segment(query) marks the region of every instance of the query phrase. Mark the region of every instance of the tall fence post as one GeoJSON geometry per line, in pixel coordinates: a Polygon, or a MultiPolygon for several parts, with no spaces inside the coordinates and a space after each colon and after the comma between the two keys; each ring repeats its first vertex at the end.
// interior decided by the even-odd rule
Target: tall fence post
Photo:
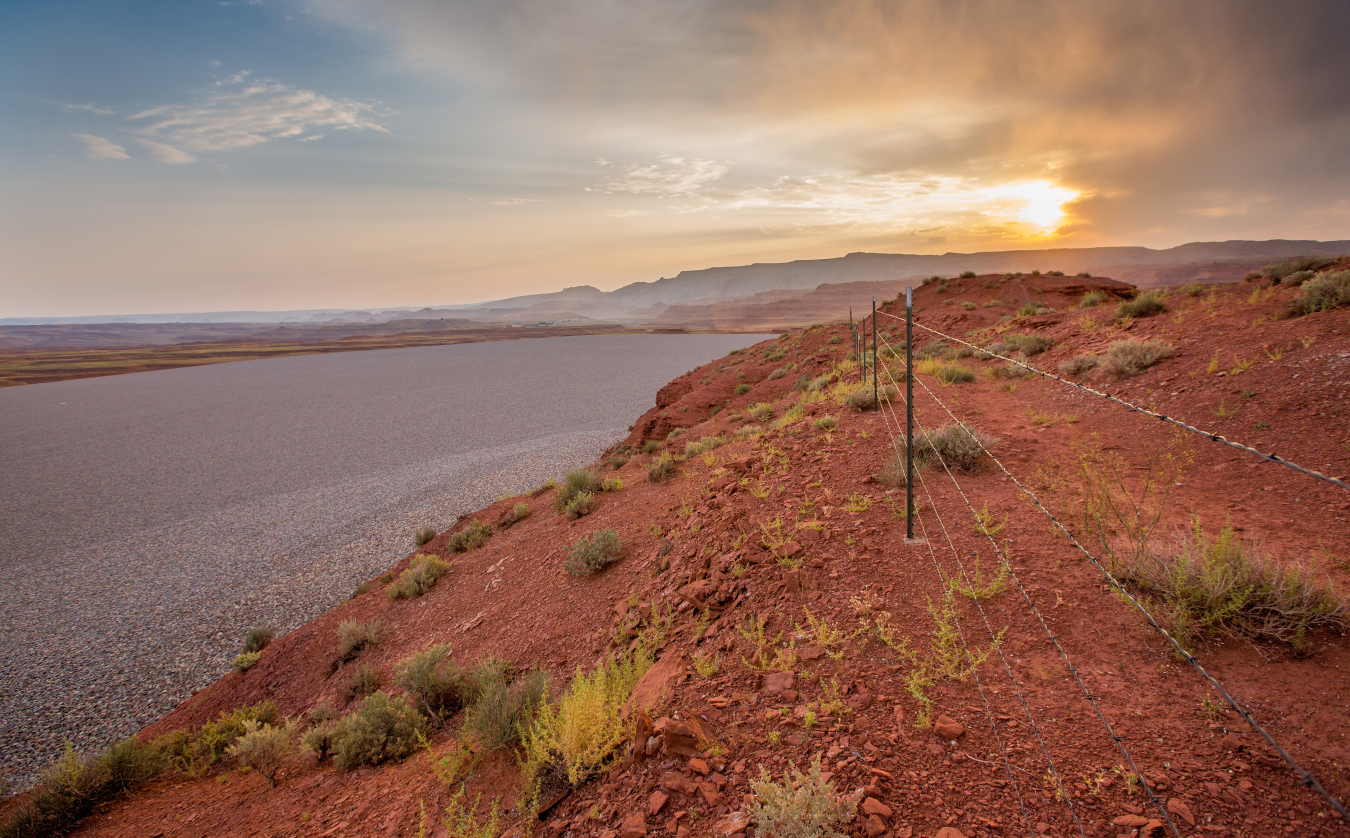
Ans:
{"type": "Polygon", "coordinates": [[[879,397],[878,379],[879,357],[877,351],[877,331],[876,298],[873,294],[872,303],[872,329],[873,373],[874,395],[874,411],[879,411],[879,397]]]}
{"type": "Polygon", "coordinates": [[[907,540],[914,541],[914,527],[913,522],[915,514],[913,492],[914,471],[913,465],[913,397],[912,338],[913,317],[912,298],[912,287],[906,287],[906,396],[907,418],[906,445],[906,464],[907,540]]]}

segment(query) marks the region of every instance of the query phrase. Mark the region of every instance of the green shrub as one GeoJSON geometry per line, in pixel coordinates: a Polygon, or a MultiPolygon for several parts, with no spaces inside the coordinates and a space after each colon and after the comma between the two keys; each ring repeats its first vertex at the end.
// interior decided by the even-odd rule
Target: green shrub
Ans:
{"type": "Polygon", "coordinates": [[[347,700],[368,696],[379,690],[383,685],[383,680],[377,668],[368,663],[357,668],[347,685],[346,692],[347,700]]]}
{"type": "Polygon", "coordinates": [[[658,458],[654,461],[648,473],[649,481],[656,483],[661,483],[673,477],[677,472],[677,466],[674,457],[668,452],[662,452],[658,458]]]}
{"type": "Polygon", "coordinates": [[[246,635],[241,652],[245,653],[260,652],[275,638],[276,632],[271,626],[261,625],[250,628],[246,635]]]}
{"type": "MultiPolygon", "coordinates": [[[[523,502],[519,502],[514,505],[512,509],[511,518],[513,522],[517,522],[528,517],[531,511],[529,505],[523,502]]],[[[616,465],[615,468],[620,467],[616,465]]]]}
{"type": "Polygon", "coordinates": [[[1346,627],[1347,604],[1331,587],[1318,585],[1315,568],[1279,567],[1251,543],[1242,541],[1229,526],[1212,539],[1197,525],[1170,550],[1149,549],[1143,557],[1127,559],[1120,575],[1161,601],[1178,641],[1186,645],[1204,635],[1226,633],[1247,638],[1288,642],[1299,652],[1310,651],[1309,632],[1320,627],[1346,627]]]}
{"type": "Polygon", "coordinates": [[[976,372],[964,366],[944,363],[939,365],[935,375],[942,384],[964,383],[976,381],[976,372]]]}
{"type": "Polygon", "coordinates": [[[1141,318],[1151,316],[1166,311],[1167,307],[1158,291],[1151,291],[1139,295],[1133,299],[1120,302],[1116,310],[1115,319],[1130,318],[1141,318]]]}
{"type": "Polygon", "coordinates": [[[1350,305],[1350,270],[1319,275],[1303,284],[1301,295],[1292,302],[1289,310],[1290,316],[1299,316],[1350,305]]]}
{"type": "MultiPolygon", "coordinates": [[[[844,400],[846,405],[858,410],[865,410],[872,409],[874,405],[874,389],[872,384],[867,384],[857,388],[846,395],[844,400]]],[[[875,394],[882,404],[888,404],[898,396],[898,388],[892,385],[882,385],[877,389],[875,394]]]]}
{"type": "Polygon", "coordinates": [[[560,511],[566,511],[569,503],[581,493],[593,493],[598,487],[599,482],[595,474],[588,470],[581,469],[569,472],[564,482],[559,488],[554,500],[555,507],[560,511]]]}
{"type": "Polygon", "coordinates": [[[1085,373],[1098,365],[1098,357],[1081,354],[1063,362],[1058,366],[1061,373],[1066,375],[1077,376],[1085,373]]]}
{"type": "Polygon", "coordinates": [[[744,384],[738,384],[735,389],[735,393],[738,395],[742,395],[748,393],[751,389],[750,385],[744,384]]]}
{"type": "Polygon", "coordinates": [[[228,747],[226,753],[268,780],[270,787],[275,788],[276,775],[284,760],[292,751],[294,724],[288,723],[278,727],[247,720],[244,725],[244,732],[233,745],[228,747]]]}
{"type": "Polygon", "coordinates": [[[340,719],[334,726],[330,738],[331,748],[336,766],[341,770],[351,770],[359,766],[379,764],[386,761],[402,759],[413,752],[425,735],[427,722],[406,697],[392,698],[381,690],[364,699],[353,713],[340,719]]]}
{"type": "Polygon", "coordinates": [[[583,491],[574,495],[565,505],[562,510],[567,518],[574,520],[589,514],[598,506],[598,501],[593,491],[583,491]]]}
{"type": "Polygon", "coordinates": [[[1259,272],[1258,276],[1268,278],[1278,283],[1282,282],[1290,276],[1299,273],[1319,271],[1338,260],[1334,257],[1316,256],[1304,256],[1286,258],[1280,262],[1268,265],[1259,272]]]}
{"type": "Polygon", "coordinates": [[[1039,310],[1038,304],[1029,301],[1017,309],[1016,314],[1019,317],[1035,316],[1039,310]]]}
{"type": "Polygon", "coordinates": [[[822,774],[821,756],[817,754],[807,774],[789,762],[790,774],[786,771],[781,783],[775,783],[761,764],[758,779],[750,782],[754,796],[747,813],[757,825],[757,836],[774,836],[778,838],[843,838],[839,827],[853,819],[857,797],[842,796],[822,774]]]}
{"type": "Polygon", "coordinates": [[[17,809],[0,830],[2,838],[56,838],[67,834],[83,819],[103,804],[152,779],[164,769],[164,760],[158,747],[140,744],[133,736],[110,747],[96,758],[82,758],[68,743],[64,756],[46,770],[25,805],[17,809]]]}
{"type": "Polygon", "coordinates": [[[611,477],[603,480],[600,488],[604,493],[609,493],[623,490],[625,485],[622,479],[618,477],[611,477]]]}
{"type": "Polygon", "coordinates": [[[1038,335],[1017,334],[1005,336],[1004,341],[1009,345],[1029,357],[1042,353],[1053,347],[1055,343],[1054,339],[1046,336],[1038,335]]]}
{"type": "Polygon", "coordinates": [[[379,643],[382,637],[382,625],[378,620],[365,623],[360,623],[354,620],[344,620],[339,625],[338,632],[338,664],[344,663],[353,659],[363,650],[379,643]]]}
{"type": "Polygon", "coordinates": [[[433,527],[428,526],[420,529],[415,532],[415,543],[417,547],[423,546],[436,538],[438,534],[437,530],[433,527]]]}
{"type": "Polygon", "coordinates": [[[727,439],[719,435],[717,436],[706,436],[701,438],[696,443],[692,441],[686,444],[685,457],[693,457],[716,449],[727,443],[727,439]]]}
{"type": "Polygon", "coordinates": [[[1301,286],[1305,282],[1316,276],[1316,272],[1312,271],[1298,271],[1288,275],[1281,280],[1280,284],[1295,287],[1301,286]]]}
{"type": "Polygon", "coordinates": [[[838,419],[833,416],[823,416],[816,418],[813,422],[813,426],[818,429],[828,432],[834,430],[838,425],[838,419]]]}
{"type": "MultiPolygon", "coordinates": [[[[933,431],[921,431],[916,433],[914,439],[914,467],[916,472],[945,462],[946,466],[954,471],[972,472],[978,468],[981,456],[998,441],[973,429],[969,431],[957,424],[953,423],[933,431]]],[[[878,479],[887,485],[904,486],[906,482],[906,447],[903,440],[898,440],[891,457],[883,467],[878,479]]]]}
{"type": "Polygon", "coordinates": [[[548,699],[547,679],[543,672],[533,669],[513,681],[508,677],[509,667],[503,661],[492,659],[476,667],[470,677],[473,697],[466,714],[465,727],[484,752],[517,742],[520,738],[522,728],[528,725],[536,709],[548,699]]]}
{"type": "Polygon", "coordinates": [[[655,453],[659,448],[661,443],[657,440],[653,439],[649,439],[642,445],[641,449],[642,453],[647,454],[655,453]]]}
{"type": "Polygon", "coordinates": [[[406,659],[395,667],[395,683],[406,692],[415,697],[422,709],[438,724],[463,706],[466,688],[464,676],[460,669],[451,659],[451,645],[439,644],[406,659]]]}
{"type": "Polygon", "coordinates": [[[773,418],[774,410],[772,405],[765,403],[757,403],[746,409],[746,415],[755,421],[766,422],[773,418]]]}
{"type": "Polygon", "coordinates": [[[767,380],[776,380],[785,377],[788,371],[784,368],[777,368],[767,375],[767,380]]]}
{"type": "Polygon", "coordinates": [[[1079,303],[1079,308],[1090,308],[1102,304],[1108,300],[1108,296],[1105,292],[1099,291],[1090,291],[1083,296],[1079,303]]]}
{"type": "Polygon", "coordinates": [[[1127,377],[1135,375],[1169,356],[1173,351],[1172,347],[1163,341],[1156,339],[1141,341],[1130,339],[1110,344],[1101,360],[1101,365],[1109,372],[1120,377],[1127,377]]]}
{"type": "Polygon", "coordinates": [[[1203,295],[1206,290],[1206,286],[1198,282],[1189,282],[1179,287],[1177,292],[1186,296],[1193,297],[1197,297],[1203,295]]]}
{"type": "Polygon", "coordinates": [[[1077,273],[1077,276],[1083,278],[1092,278],[1092,273],[1085,271],[1077,273]]]}
{"type": "Polygon", "coordinates": [[[450,565],[438,556],[429,554],[419,554],[413,556],[407,569],[402,572],[395,583],[386,588],[386,594],[392,601],[419,597],[434,587],[438,579],[450,570],[450,565]]]}
{"type": "Polygon", "coordinates": [[[622,557],[623,542],[614,529],[604,529],[579,539],[570,547],[570,557],[564,562],[564,568],[573,575],[580,576],[594,574],[610,564],[619,561],[622,557]]]}
{"type": "Polygon", "coordinates": [[[463,529],[451,535],[447,542],[447,549],[452,553],[464,553],[482,546],[493,535],[493,527],[477,520],[470,520],[463,529]]]}
{"type": "Polygon", "coordinates": [[[254,666],[261,659],[261,652],[246,652],[239,655],[233,660],[232,665],[233,669],[237,672],[242,673],[246,672],[254,666]]]}
{"type": "Polygon", "coordinates": [[[805,392],[809,387],[813,380],[813,377],[809,375],[800,375],[796,381],[793,388],[795,392],[805,392]]]}
{"type": "Polygon", "coordinates": [[[968,310],[974,310],[978,307],[976,303],[971,301],[965,301],[961,304],[963,309],[968,310]]]}
{"type": "Polygon", "coordinates": [[[274,702],[268,701],[257,705],[240,707],[228,713],[222,711],[217,719],[193,731],[178,731],[156,738],[154,744],[179,771],[190,776],[197,776],[221,758],[229,747],[245,732],[245,722],[273,724],[277,719],[277,710],[274,702]]]}
{"type": "Polygon", "coordinates": [[[832,372],[812,379],[804,390],[807,392],[818,392],[829,387],[836,378],[832,372]]]}
{"type": "Polygon", "coordinates": [[[964,271],[960,274],[960,278],[964,279],[969,278],[974,278],[978,275],[973,271],[968,270],[964,271]]]}
{"type": "Polygon", "coordinates": [[[734,433],[735,439],[742,440],[763,434],[765,431],[761,426],[753,424],[747,424],[737,429],[734,433]]]}
{"type": "Polygon", "coordinates": [[[913,353],[916,360],[926,360],[945,356],[948,350],[947,345],[944,340],[939,339],[918,350],[913,353]]]}

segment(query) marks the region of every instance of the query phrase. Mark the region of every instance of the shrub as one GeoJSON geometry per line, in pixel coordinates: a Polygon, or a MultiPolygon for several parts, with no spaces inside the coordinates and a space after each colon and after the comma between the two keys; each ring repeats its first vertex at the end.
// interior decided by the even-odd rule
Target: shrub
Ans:
{"type": "Polygon", "coordinates": [[[580,576],[594,574],[610,564],[619,561],[622,557],[623,543],[614,529],[604,529],[579,539],[570,548],[570,557],[564,564],[564,568],[573,575],[580,576]]]}
{"type": "Polygon", "coordinates": [[[383,680],[377,669],[372,665],[368,663],[359,667],[353,674],[346,689],[348,699],[363,697],[370,695],[379,690],[383,685],[383,680]]]}
{"type": "Polygon", "coordinates": [[[157,738],[154,743],[169,761],[180,771],[193,777],[219,760],[230,746],[245,732],[245,722],[273,724],[277,717],[275,702],[268,701],[257,705],[240,707],[228,713],[222,711],[217,719],[192,732],[179,731],[157,738]]]}
{"type": "Polygon", "coordinates": [[[1212,539],[1197,525],[1170,550],[1162,551],[1153,546],[1140,557],[1127,559],[1121,576],[1161,600],[1178,641],[1184,645],[1206,634],[1229,633],[1247,638],[1288,642],[1299,651],[1309,651],[1308,632],[1323,626],[1344,626],[1347,604],[1329,587],[1319,586],[1314,569],[1280,568],[1251,543],[1242,541],[1229,526],[1212,539]]]}
{"type": "Polygon", "coordinates": [[[275,638],[276,632],[271,626],[261,625],[250,628],[245,637],[242,649],[244,653],[260,652],[275,638]]]}
{"type": "Polygon", "coordinates": [[[964,271],[960,274],[960,278],[964,279],[967,278],[975,278],[977,274],[973,271],[968,270],[964,271]]]}
{"type": "Polygon", "coordinates": [[[555,507],[560,511],[566,511],[570,503],[579,495],[583,493],[593,493],[598,487],[599,482],[594,474],[588,470],[581,469],[569,472],[564,482],[559,488],[554,500],[555,507]]]}
{"type": "Polygon", "coordinates": [[[805,389],[806,392],[818,392],[829,387],[831,383],[835,380],[835,376],[832,372],[812,379],[805,389]]]}
{"type": "MultiPolygon", "coordinates": [[[[970,433],[960,425],[953,423],[933,431],[919,431],[914,438],[914,465],[916,472],[945,462],[948,468],[959,471],[973,471],[978,467],[981,456],[998,441],[972,429],[970,433]]],[[[906,448],[903,440],[897,440],[893,454],[883,467],[878,479],[883,483],[894,486],[904,486],[906,481],[906,448]]]]}
{"type": "Polygon", "coordinates": [[[1164,312],[1167,308],[1160,293],[1156,291],[1149,291],[1130,300],[1123,301],[1118,305],[1114,315],[1116,319],[1128,318],[1139,318],[1151,316],[1164,312]]]}
{"type": "Polygon", "coordinates": [[[706,436],[695,442],[692,441],[686,444],[685,457],[693,457],[714,450],[727,442],[726,438],[719,435],[710,437],[706,436]]]}
{"type": "Polygon", "coordinates": [[[438,556],[429,554],[419,554],[413,556],[407,569],[402,572],[395,583],[386,588],[386,594],[392,600],[416,598],[427,592],[435,585],[437,580],[449,570],[450,565],[438,556]]]}
{"type": "Polygon", "coordinates": [[[986,374],[995,379],[1004,379],[1025,378],[1034,375],[1031,371],[1018,364],[1009,361],[986,369],[986,374]]]}
{"type": "Polygon", "coordinates": [[[774,783],[765,768],[760,765],[759,780],[750,782],[754,797],[749,806],[749,815],[757,825],[756,836],[772,835],[778,838],[843,838],[838,827],[852,819],[857,801],[852,797],[839,795],[832,783],[823,777],[821,767],[821,757],[817,754],[808,773],[803,773],[794,764],[790,764],[790,775],[786,771],[781,783],[774,783]]]}
{"type": "Polygon", "coordinates": [[[548,697],[547,677],[539,670],[532,670],[513,681],[508,678],[508,665],[503,661],[491,659],[476,667],[469,677],[473,698],[466,715],[465,729],[471,733],[483,752],[519,741],[522,727],[528,724],[535,711],[548,697]]]}
{"type": "Polygon", "coordinates": [[[1042,353],[1053,347],[1055,342],[1053,338],[1040,335],[1017,334],[1006,336],[1005,340],[1007,344],[1029,357],[1042,353]]]}
{"type": "MultiPolygon", "coordinates": [[[[452,798],[445,811],[445,817],[442,822],[448,838],[498,838],[502,834],[500,812],[500,800],[494,800],[490,807],[488,816],[483,824],[479,825],[477,811],[481,802],[481,795],[476,795],[471,804],[466,802],[467,797],[465,785],[461,784],[459,789],[452,798]]],[[[419,831],[419,836],[427,833],[419,831]]]]}
{"type": "Polygon", "coordinates": [[[767,377],[768,380],[776,380],[786,376],[787,372],[786,368],[777,368],[770,373],[767,377]]]}
{"type": "MultiPolygon", "coordinates": [[[[867,410],[874,407],[874,387],[870,384],[866,384],[855,389],[846,395],[844,400],[846,405],[858,410],[867,410]]],[[[892,385],[881,385],[875,394],[883,405],[889,403],[898,396],[898,389],[892,385]]]]}
{"type": "Polygon", "coordinates": [[[798,377],[793,386],[794,391],[799,392],[805,392],[809,387],[813,380],[812,376],[804,374],[798,377]]]}
{"type": "Polygon", "coordinates": [[[330,738],[330,744],[336,766],[345,771],[364,765],[372,765],[405,757],[414,751],[426,732],[426,721],[406,697],[392,698],[382,690],[363,699],[356,711],[340,719],[333,727],[330,738]]]}
{"type": "Polygon", "coordinates": [[[653,439],[648,439],[642,446],[641,451],[645,454],[650,454],[656,452],[660,446],[660,441],[653,439]]]}
{"type": "Polygon", "coordinates": [[[1337,261],[1335,257],[1315,256],[1298,256],[1284,259],[1280,262],[1265,266],[1257,276],[1268,278],[1278,283],[1297,273],[1315,272],[1337,261]]]}
{"type": "Polygon", "coordinates": [[[415,542],[416,546],[420,547],[428,543],[436,538],[438,534],[437,530],[433,527],[428,526],[418,530],[415,533],[415,542]]]}
{"type": "Polygon", "coordinates": [[[947,351],[947,346],[945,341],[939,339],[914,352],[914,358],[918,360],[925,360],[944,355],[947,351]]]}
{"type": "Polygon", "coordinates": [[[1079,303],[1079,308],[1090,308],[1101,304],[1107,301],[1108,297],[1106,293],[1099,291],[1090,291],[1083,296],[1079,303]]]}
{"type": "Polygon", "coordinates": [[[1167,357],[1173,352],[1172,347],[1163,341],[1156,339],[1142,341],[1129,339],[1113,343],[1107,349],[1101,360],[1102,366],[1111,373],[1120,377],[1129,377],[1137,374],[1167,357]]]}
{"type": "Polygon", "coordinates": [[[1196,297],[1203,295],[1206,289],[1205,285],[1199,282],[1189,282],[1179,287],[1178,292],[1187,296],[1196,297]]]}
{"type": "Polygon", "coordinates": [[[452,650],[449,644],[438,644],[403,661],[395,667],[395,683],[410,695],[416,696],[417,701],[431,719],[438,723],[459,709],[464,704],[465,680],[460,668],[450,659],[452,650]]]}
{"type": "Polygon", "coordinates": [[[773,418],[774,412],[772,405],[764,403],[758,403],[746,409],[746,415],[755,421],[766,422],[773,418]]]}
{"type": "Polygon", "coordinates": [[[1323,274],[1303,284],[1301,295],[1292,302],[1289,310],[1290,316],[1299,316],[1350,305],[1350,270],[1323,274]]]}
{"type": "Polygon", "coordinates": [[[813,422],[813,426],[819,430],[828,431],[834,430],[838,425],[838,419],[833,416],[823,416],[816,418],[813,422]]]}
{"type": "Polygon", "coordinates": [[[1059,365],[1059,369],[1062,374],[1074,376],[1083,374],[1098,365],[1098,358],[1091,355],[1081,355],[1081,354],[1063,362],[1059,365]]]}
{"type": "Polygon", "coordinates": [[[941,283],[945,282],[945,278],[939,275],[934,275],[922,281],[922,285],[927,285],[935,283],[941,283]]]}
{"type": "Polygon", "coordinates": [[[529,505],[523,502],[520,502],[513,505],[511,517],[513,522],[517,522],[528,517],[531,511],[529,505]]]}
{"type": "Polygon", "coordinates": [[[978,308],[977,304],[971,301],[965,301],[961,304],[963,309],[968,310],[974,310],[978,308]]]}
{"type": "Polygon", "coordinates": [[[1016,314],[1019,317],[1024,317],[1036,315],[1040,309],[1035,302],[1028,302],[1017,309],[1016,314]]]}
{"type": "Polygon", "coordinates": [[[563,508],[563,512],[567,518],[574,520],[584,516],[594,510],[599,503],[593,491],[583,491],[572,497],[563,508]]]}
{"type": "Polygon", "coordinates": [[[163,770],[164,762],[157,747],[139,744],[133,736],[114,745],[95,758],[82,758],[68,743],[63,757],[46,770],[25,805],[16,811],[0,831],[4,838],[40,838],[65,835],[102,804],[153,778],[163,770]]]}
{"type": "Polygon", "coordinates": [[[623,490],[625,485],[622,479],[617,477],[603,479],[601,486],[601,491],[608,493],[623,490]]]}
{"type": "Polygon", "coordinates": [[[270,787],[275,788],[275,777],[285,758],[291,753],[294,723],[288,723],[278,727],[247,720],[244,725],[244,732],[235,743],[227,749],[227,754],[255,771],[268,780],[270,787]]]}
{"type": "Polygon", "coordinates": [[[363,650],[380,642],[382,635],[382,624],[378,621],[372,621],[368,623],[359,623],[354,620],[345,620],[340,623],[338,630],[338,660],[339,664],[352,660],[363,650]]]}
{"type": "Polygon", "coordinates": [[[447,542],[447,549],[453,553],[464,553],[482,546],[493,534],[492,527],[477,520],[472,520],[461,530],[451,535],[447,542]]]}
{"type": "Polygon", "coordinates": [[[1286,276],[1281,280],[1280,284],[1294,287],[1298,287],[1308,280],[1316,276],[1316,272],[1312,271],[1297,271],[1286,276]]]}
{"type": "Polygon", "coordinates": [[[827,342],[831,345],[836,345],[841,344],[843,340],[841,336],[836,335],[829,338],[827,342]]]}
{"type": "Polygon", "coordinates": [[[939,363],[934,373],[942,384],[964,383],[973,382],[976,378],[975,372],[964,366],[953,364],[939,363]]]}
{"type": "Polygon", "coordinates": [[[246,672],[254,666],[260,660],[261,652],[246,652],[240,654],[233,660],[232,665],[233,669],[237,672],[242,673],[246,672]]]}
{"type": "Polygon", "coordinates": [[[734,434],[735,438],[739,440],[743,440],[755,436],[759,435],[764,433],[764,429],[760,426],[752,424],[747,424],[737,429],[734,434]]]}
{"type": "Polygon", "coordinates": [[[654,461],[648,473],[648,477],[651,482],[658,483],[664,482],[674,476],[677,470],[676,462],[670,452],[662,452],[660,456],[654,461]]]}
{"type": "Polygon", "coordinates": [[[1084,271],[1077,274],[1078,277],[1085,278],[1092,278],[1092,273],[1084,271]]]}
{"type": "Polygon", "coordinates": [[[738,395],[742,395],[748,393],[751,389],[750,385],[744,384],[738,384],[735,389],[735,393],[738,395]]]}

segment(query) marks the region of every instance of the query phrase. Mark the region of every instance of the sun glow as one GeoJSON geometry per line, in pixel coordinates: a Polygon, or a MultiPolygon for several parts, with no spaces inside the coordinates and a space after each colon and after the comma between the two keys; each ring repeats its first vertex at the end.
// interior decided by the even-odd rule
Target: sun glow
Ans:
{"type": "Polygon", "coordinates": [[[1066,214],[1064,206],[1081,196],[1080,192],[1046,181],[1031,181],[1000,186],[984,189],[982,197],[991,204],[980,212],[986,216],[1029,224],[1041,235],[1051,235],[1062,222],[1066,214]]]}

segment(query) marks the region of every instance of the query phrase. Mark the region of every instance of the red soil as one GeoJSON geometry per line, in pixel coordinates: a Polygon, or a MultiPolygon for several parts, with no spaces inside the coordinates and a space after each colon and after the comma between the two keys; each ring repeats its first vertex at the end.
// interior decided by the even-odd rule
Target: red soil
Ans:
{"type": "MultiPolygon", "coordinates": [[[[662,656],[669,698],[657,714],[697,720],[722,751],[708,759],[726,782],[722,790],[677,793],[644,823],[648,834],[710,835],[721,814],[739,809],[762,765],[775,775],[820,753],[841,792],[867,787],[892,813],[848,824],[848,835],[932,836],[948,825],[970,837],[1027,833],[998,745],[1006,751],[1034,832],[1078,834],[1047,773],[1043,742],[1089,836],[1159,834],[1149,800],[1113,769],[1125,761],[1016,587],[983,603],[1016,684],[994,654],[973,679],[940,681],[928,691],[935,708],[966,728],[955,740],[914,726],[919,707],[902,683],[909,667],[884,645],[852,638],[837,661],[804,636],[805,610],[850,633],[859,625],[854,600],[887,612],[914,649],[928,650],[944,579],[978,556],[986,573],[998,563],[950,479],[930,470],[920,512],[932,546],[904,544],[903,496],[872,481],[890,451],[896,416],[855,412],[828,400],[806,406],[804,420],[713,451],[713,465],[691,456],[667,485],[647,482],[652,455],[639,455],[617,470],[628,488],[604,495],[595,513],[571,522],[552,509],[553,491],[502,501],[472,517],[493,524],[522,499],[533,513],[466,555],[426,596],[393,603],[377,587],[271,644],[251,672],[227,675],[143,733],[147,735],[198,725],[233,707],[269,699],[294,717],[326,698],[341,707],[351,667],[332,672],[338,621],[380,619],[386,639],[360,657],[390,678],[394,663],[434,643],[450,643],[461,662],[497,655],[520,667],[544,666],[560,681],[630,637],[629,604],[680,607],[662,656]],[[743,662],[753,648],[735,629],[755,614],[799,644],[794,683],[785,691],[743,662]],[[568,544],[610,526],[626,541],[625,560],[595,577],[575,579],[561,569],[568,544]],[[804,567],[790,572],[760,545],[761,524],[781,516],[804,553],[804,567]],[[805,728],[800,707],[823,698],[833,678],[850,707],[805,728]],[[705,679],[685,665],[694,653],[720,657],[720,672],[705,679]],[[810,420],[829,414],[840,422],[830,434],[810,420]],[[706,623],[686,604],[691,598],[709,606],[706,623]],[[1028,704],[1041,740],[1030,730],[1018,692],[1028,704]]],[[[1350,309],[1276,320],[1296,291],[1223,286],[1210,297],[1169,296],[1169,312],[1115,327],[1108,305],[1079,312],[1069,279],[977,277],[940,295],[932,285],[916,291],[917,320],[956,337],[983,327],[1052,336],[1058,344],[1031,362],[1043,369],[1125,337],[1167,339],[1177,354],[1123,383],[1094,372],[1095,385],[1331,474],[1350,475],[1350,433],[1343,415],[1350,382],[1350,309]],[[998,321],[1024,298],[1047,303],[1059,312],[998,321]],[[1216,351],[1223,376],[1205,372],[1216,351]],[[980,307],[997,296],[1008,306],[980,307]]],[[[993,513],[1017,578],[1185,836],[1344,835],[1348,830],[1231,711],[1206,710],[1218,698],[1131,607],[1109,593],[1100,574],[996,468],[988,465],[958,479],[975,506],[993,513]]],[[[432,835],[445,835],[439,816],[453,793],[438,782],[430,763],[456,741],[457,718],[407,762],[344,773],[303,756],[288,763],[274,790],[259,776],[223,765],[203,779],[166,778],[113,803],[78,829],[78,836],[412,835],[424,805],[432,835]]],[[[1159,423],[1046,379],[1023,380],[1015,387],[981,374],[974,383],[946,386],[920,377],[959,417],[998,439],[994,454],[1074,531],[1081,531],[1078,451],[1104,448],[1139,468],[1177,437],[1159,423]]],[[[1190,434],[1182,442],[1192,461],[1168,508],[1167,523],[1184,527],[1193,518],[1212,530],[1229,522],[1283,562],[1310,563],[1340,591],[1350,587],[1350,493],[1190,434]]],[[[1298,658],[1285,646],[1214,639],[1195,650],[1202,662],[1337,798],[1350,799],[1350,650],[1343,635],[1325,631],[1312,638],[1316,653],[1298,658]]],[[[763,351],[731,356],[674,380],[634,428],[629,445],[688,428],[665,446],[682,453],[686,441],[735,431],[732,416],[761,401],[786,411],[797,376],[822,374],[849,351],[845,328],[834,324],[759,345],[786,355],[770,362],[763,351]],[[798,368],[773,381],[766,376],[791,362],[798,368]],[[751,392],[735,394],[741,371],[751,392]]],[[[658,785],[684,786],[667,774],[703,782],[686,758],[660,753],[582,786],[548,813],[544,833],[614,837],[624,821],[645,814],[658,785]]],[[[513,810],[519,791],[514,756],[496,752],[469,779],[469,796],[501,797],[509,831],[532,830],[513,810]]],[[[984,650],[992,638],[971,602],[958,597],[956,614],[967,642],[984,650]]],[[[950,421],[916,384],[917,415],[923,428],[950,421]]],[[[448,533],[420,549],[443,554],[448,533]]],[[[999,363],[964,359],[975,369],[999,363]]]]}

